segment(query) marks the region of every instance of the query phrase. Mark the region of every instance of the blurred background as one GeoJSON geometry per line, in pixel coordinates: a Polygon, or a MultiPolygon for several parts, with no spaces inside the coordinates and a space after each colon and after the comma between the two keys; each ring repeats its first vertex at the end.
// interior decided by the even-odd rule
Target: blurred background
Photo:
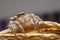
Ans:
{"type": "Polygon", "coordinates": [[[60,23],[60,0],[0,0],[0,30],[3,30],[7,28],[8,20],[9,22],[9,17],[16,15],[17,12],[22,12],[23,11],[30,12],[34,13],[40,17],[45,21],[52,21],[60,23]]]}

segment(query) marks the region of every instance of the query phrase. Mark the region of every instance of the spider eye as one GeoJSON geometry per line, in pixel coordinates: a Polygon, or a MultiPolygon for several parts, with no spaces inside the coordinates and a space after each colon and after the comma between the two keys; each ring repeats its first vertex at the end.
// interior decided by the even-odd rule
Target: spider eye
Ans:
{"type": "Polygon", "coordinates": [[[17,14],[18,17],[22,16],[20,15],[22,14],[17,14]]]}
{"type": "Polygon", "coordinates": [[[22,15],[25,15],[25,13],[22,13],[22,15]]]}
{"type": "Polygon", "coordinates": [[[25,13],[23,12],[21,12],[16,15],[19,17],[22,15],[25,15],[25,13]]]}
{"type": "Polygon", "coordinates": [[[25,12],[21,12],[21,15],[25,15],[25,12]]]}

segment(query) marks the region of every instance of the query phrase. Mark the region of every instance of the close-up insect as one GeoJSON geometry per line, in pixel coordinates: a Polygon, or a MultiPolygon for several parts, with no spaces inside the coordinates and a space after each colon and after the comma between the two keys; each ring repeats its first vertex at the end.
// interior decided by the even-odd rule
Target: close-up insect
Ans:
{"type": "Polygon", "coordinates": [[[14,23],[18,25],[19,30],[21,30],[25,35],[25,31],[22,25],[23,22],[23,24],[28,22],[31,21],[32,21],[34,25],[34,29],[38,29],[38,32],[41,32],[39,30],[40,24],[39,26],[39,21],[42,21],[42,19],[34,14],[32,13],[28,14],[28,13],[21,12],[19,13],[15,16],[10,18],[9,25],[8,29],[9,28],[16,36],[16,32],[15,34],[14,30],[13,26],[14,27],[13,25],[14,23]],[[20,19],[21,19],[21,20],[20,21],[20,19]],[[20,22],[21,22],[21,23],[20,24],[20,22]]]}

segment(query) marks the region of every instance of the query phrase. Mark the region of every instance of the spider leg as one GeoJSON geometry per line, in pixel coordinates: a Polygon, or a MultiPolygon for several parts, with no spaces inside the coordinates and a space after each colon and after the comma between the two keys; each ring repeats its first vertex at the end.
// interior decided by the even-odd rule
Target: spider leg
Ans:
{"type": "Polygon", "coordinates": [[[34,23],[34,29],[38,28],[35,26],[37,26],[36,23],[35,19],[33,17],[32,19],[34,23]]]}
{"type": "Polygon", "coordinates": [[[16,34],[13,28],[13,25],[11,23],[8,28],[12,31],[15,36],[16,36],[16,34]]]}
{"type": "Polygon", "coordinates": [[[37,17],[39,23],[39,21],[42,21],[44,25],[44,21],[39,17],[37,17]]]}
{"type": "Polygon", "coordinates": [[[17,20],[16,23],[17,24],[19,29],[21,29],[21,30],[25,35],[26,37],[25,30],[24,31],[23,27],[17,20]]]}
{"type": "Polygon", "coordinates": [[[41,32],[41,30],[39,30],[40,26],[39,22],[42,21],[44,25],[44,21],[39,17],[37,17],[38,21],[37,23],[38,27],[38,32],[41,32]]]}
{"type": "Polygon", "coordinates": [[[33,19],[34,25],[34,29],[38,29],[38,33],[40,33],[40,27],[39,22],[36,23],[35,19],[33,19]]]}
{"type": "Polygon", "coordinates": [[[40,33],[40,26],[38,21],[37,24],[38,33],[40,33]]]}
{"type": "Polygon", "coordinates": [[[32,12],[30,15],[34,23],[34,29],[38,29],[38,33],[39,31],[39,27],[41,26],[37,24],[37,16],[35,16],[32,12]]]}
{"type": "Polygon", "coordinates": [[[25,31],[20,23],[19,28],[19,30],[20,28],[25,35],[26,37],[25,31]]]}
{"type": "MultiPolygon", "coordinates": [[[[33,22],[34,22],[34,28],[37,28],[38,29],[38,33],[40,33],[42,31],[40,30],[40,24],[39,23],[40,21],[43,21],[41,18],[38,17],[33,17],[32,19],[33,19],[33,22]],[[37,20],[39,20],[37,21],[37,20]],[[37,23],[36,23],[37,22],[37,23]]],[[[43,23],[44,23],[44,22],[43,23]]]]}

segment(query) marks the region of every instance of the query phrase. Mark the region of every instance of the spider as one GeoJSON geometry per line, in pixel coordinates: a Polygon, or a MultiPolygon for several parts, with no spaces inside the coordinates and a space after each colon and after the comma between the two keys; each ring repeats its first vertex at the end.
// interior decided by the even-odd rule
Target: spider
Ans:
{"type": "Polygon", "coordinates": [[[41,32],[39,30],[40,25],[39,25],[39,21],[42,21],[42,19],[39,16],[36,16],[35,14],[32,13],[29,14],[24,12],[21,12],[16,15],[16,16],[10,18],[9,25],[8,25],[9,27],[8,27],[14,34],[16,36],[16,34],[13,28],[14,26],[13,25],[14,23],[18,25],[18,27],[25,34],[25,31],[22,25],[21,24],[17,19],[22,18],[23,23],[26,22],[32,19],[33,22],[34,23],[34,29],[38,29],[38,32],[41,32]],[[30,17],[28,18],[28,17],[30,17]],[[30,18],[30,19],[29,19],[30,18]]]}

